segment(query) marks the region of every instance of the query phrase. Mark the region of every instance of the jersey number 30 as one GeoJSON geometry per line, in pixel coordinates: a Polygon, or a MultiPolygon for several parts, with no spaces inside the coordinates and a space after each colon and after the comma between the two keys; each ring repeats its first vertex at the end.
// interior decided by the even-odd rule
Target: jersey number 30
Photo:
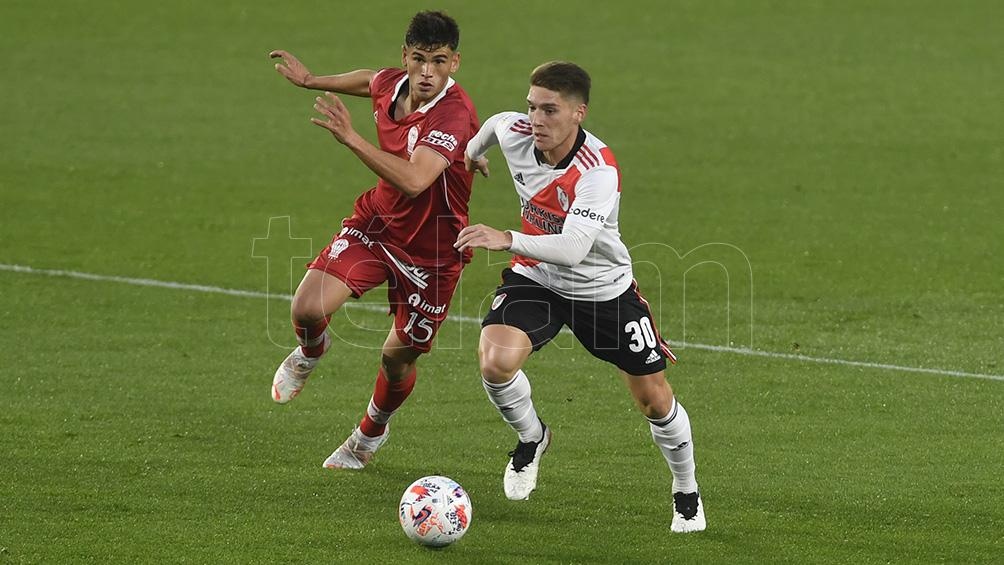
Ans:
{"type": "Polygon", "coordinates": [[[633,352],[641,352],[645,347],[654,348],[657,346],[657,339],[649,317],[642,317],[640,320],[628,322],[625,326],[624,331],[629,334],[632,341],[628,348],[633,352]]]}

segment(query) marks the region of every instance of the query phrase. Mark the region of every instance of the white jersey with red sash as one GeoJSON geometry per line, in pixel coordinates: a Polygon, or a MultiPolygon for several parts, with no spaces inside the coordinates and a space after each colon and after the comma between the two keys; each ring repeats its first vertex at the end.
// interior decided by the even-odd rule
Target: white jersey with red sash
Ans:
{"type": "Polygon", "coordinates": [[[618,219],[620,192],[620,174],[613,153],[602,141],[580,127],[572,152],[553,167],[543,161],[543,155],[535,148],[528,115],[516,112],[503,112],[488,119],[468,147],[467,155],[480,156],[492,145],[498,143],[507,162],[521,205],[522,233],[529,235],[560,234],[567,222],[578,222],[584,225],[601,228],[589,251],[580,263],[569,267],[542,262],[518,255],[514,256],[512,266],[514,271],[547,287],[564,297],[577,300],[605,301],[616,298],[630,286],[633,278],[630,254],[620,238],[618,219]]]}

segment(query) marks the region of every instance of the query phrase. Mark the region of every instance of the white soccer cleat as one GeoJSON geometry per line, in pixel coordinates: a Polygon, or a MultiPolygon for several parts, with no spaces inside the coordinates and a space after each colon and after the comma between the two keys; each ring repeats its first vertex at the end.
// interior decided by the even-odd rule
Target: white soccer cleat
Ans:
{"type": "Polygon", "coordinates": [[[676,533],[685,533],[702,531],[706,529],[706,522],[703,505],[699,492],[686,493],[678,492],[673,493],[674,507],[673,519],[671,526],[671,530],[676,533]]]}
{"type": "MultiPolygon", "coordinates": [[[[313,358],[303,355],[302,349],[298,346],[291,352],[278,368],[274,376],[271,391],[271,396],[274,401],[280,404],[288,403],[300,393],[305,385],[307,379],[317,364],[320,358],[313,358]]],[[[331,340],[325,335],[325,341],[331,340]]]]}
{"type": "Polygon", "coordinates": [[[352,469],[356,470],[364,468],[370,461],[376,452],[386,441],[389,435],[389,424],[381,436],[373,438],[364,435],[358,427],[354,429],[352,433],[323,463],[323,468],[334,469],[352,469]]]}
{"type": "Polygon", "coordinates": [[[519,442],[515,450],[509,452],[510,459],[505,469],[503,483],[505,495],[511,500],[527,500],[530,494],[536,487],[540,459],[549,446],[551,438],[551,430],[544,424],[542,441],[536,442],[519,442]]]}

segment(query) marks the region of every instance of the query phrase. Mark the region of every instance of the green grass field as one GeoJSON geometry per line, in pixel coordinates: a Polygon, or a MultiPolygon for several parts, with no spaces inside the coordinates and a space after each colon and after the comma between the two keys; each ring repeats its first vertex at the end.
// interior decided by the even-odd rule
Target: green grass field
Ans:
{"type": "MultiPolygon", "coordinates": [[[[523,106],[529,69],[548,59],[574,59],[594,75],[593,100],[586,126],[614,149],[623,172],[622,232],[637,261],[636,273],[681,361],[667,374],[691,416],[709,530],[688,537],[670,534],[669,473],[614,369],[592,358],[566,334],[528,365],[539,413],[555,430],[538,489],[526,504],[507,501],[500,474],[515,440],[481,390],[475,352],[479,318],[506,255],[479,253],[468,268],[435,351],[422,361],[417,390],[394,420],[392,439],[363,473],[332,473],[319,466],[363,414],[388,320],[378,309],[385,296],[377,290],[334,321],[340,344],[295,403],[280,408],[266,397],[272,373],[293,344],[285,300],[67,276],[64,271],[288,295],[308,256],[322,248],[373,175],[325,132],[310,124],[312,94],[294,89],[272,70],[269,49],[288,48],[318,73],[396,65],[414,3],[158,3],[6,0],[0,8],[0,45],[7,55],[0,96],[0,563],[116,562],[691,563],[1000,563],[1004,554],[1004,132],[1004,5],[995,1],[759,1],[607,3],[440,2],[461,23],[463,63],[457,77],[485,117],[523,106]],[[426,474],[449,474],[468,489],[475,507],[472,527],[462,542],[438,552],[419,547],[400,533],[395,508],[405,486],[426,474]]],[[[493,152],[493,177],[476,181],[471,217],[496,226],[516,226],[517,202],[499,154],[493,152]]],[[[373,139],[368,100],[349,100],[357,128],[373,139]]]]}

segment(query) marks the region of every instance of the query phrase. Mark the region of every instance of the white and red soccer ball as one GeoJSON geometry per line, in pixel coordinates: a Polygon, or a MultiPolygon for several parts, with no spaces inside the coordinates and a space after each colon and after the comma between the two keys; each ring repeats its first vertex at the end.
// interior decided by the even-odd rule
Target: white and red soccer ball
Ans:
{"type": "Polygon", "coordinates": [[[447,477],[439,476],[428,476],[417,480],[408,487],[402,497],[399,508],[399,517],[401,526],[409,538],[421,544],[436,547],[446,546],[460,539],[470,526],[472,515],[471,502],[465,490],[455,481],[447,477]]]}

